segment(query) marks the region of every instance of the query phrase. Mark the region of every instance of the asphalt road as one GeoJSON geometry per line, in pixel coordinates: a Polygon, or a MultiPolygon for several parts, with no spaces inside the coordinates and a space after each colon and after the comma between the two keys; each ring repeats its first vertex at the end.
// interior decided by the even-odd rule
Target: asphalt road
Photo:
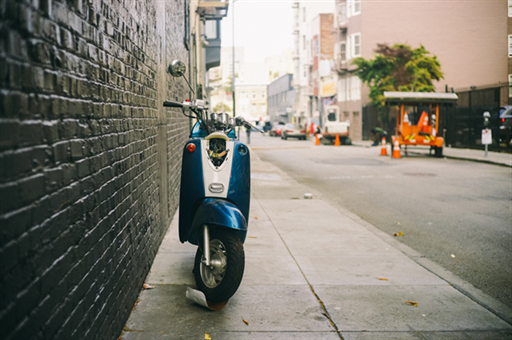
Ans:
{"type": "Polygon", "coordinates": [[[380,147],[369,148],[354,146],[314,146],[314,141],[284,140],[252,133],[250,147],[262,160],[273,163],[297,181],[310,187],[314,193],[330,201],[334,206],[338,205],[350,210],[383,231],[390,234],[402,232],[404,236],[396,236],[402,242],[507,306],[512,306],[512,172],[510,168],[493,165],[421,156],[413,156],[396,159],[380,156],[380,147]]]}

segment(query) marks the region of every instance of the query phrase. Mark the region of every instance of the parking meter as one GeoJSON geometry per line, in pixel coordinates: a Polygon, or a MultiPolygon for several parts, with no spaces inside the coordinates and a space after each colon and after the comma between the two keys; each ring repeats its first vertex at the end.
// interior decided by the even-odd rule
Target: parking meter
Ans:
{"type": "Polygon", "coordinates": [[[483,113],[484,123],[484,128],[486,129],[490,128],[490,114],[489,112],[485,112],[483,113]]]}
{"type": "Polygon", "coordinates": [[[484,112],[483,116],[484,120],[484,128],[482,131],[482,142],[485,146],[485,157],[487,157],[488,149],[488,145],[492,143],[492,132],[490,129],[490,122],[489,117],[490,119],[490,113],[488,112],[484,112]]]}

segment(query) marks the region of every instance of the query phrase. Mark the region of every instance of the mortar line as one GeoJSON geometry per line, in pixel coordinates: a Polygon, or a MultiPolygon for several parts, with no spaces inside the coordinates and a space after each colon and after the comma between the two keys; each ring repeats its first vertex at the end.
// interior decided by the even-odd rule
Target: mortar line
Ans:
{"type": "Polygon", "coordinates": [[[253,195],[253,198],[257,200],[261,208],[264,212],[282,241],[287,250],[299,269],[310,289],[313,294],[319,303],[324,312],[324,314],[327,318],[341,340],[344,340],[339,329],[332,319],[323,302],[316,292],[311,284],[300,266],[280,233],[274,224],[272,220],[262,204],[260,204],[258,199],[253,195]]]}

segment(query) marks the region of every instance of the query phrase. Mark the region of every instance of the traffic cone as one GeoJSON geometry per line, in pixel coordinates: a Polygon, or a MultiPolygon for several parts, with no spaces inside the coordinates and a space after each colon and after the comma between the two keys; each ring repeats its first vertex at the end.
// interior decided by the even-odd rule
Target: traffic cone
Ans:
{"type": "Polygon", "coordinates": [[[386,141],[385,137],[382,137],[382,141],[381,154],[379,155],[383,156],[387,156],[387,150],[386,141]]]}
{"type": "Polygon", "coordinates": [[[339,135],[336,135],[335,143],[334,144],[335,146],[339,146],[341,145],[340,142],[339,135]]]}
{"type": "Polygon", "coordinates": [[[315,144],[316,146],[320,145],[320,143],[319,134],[316,134],[316,140],[315,144]]]}
{"type": "Polygon", "coordinates": [[[400,149],[398,140],[395,140],[394,142],[394,146],[392,156],[392,158],[401,158],[400,149]]]}
{"type": "Polygon", "coordinates": [[[409,126],[410,123],[409,120],[407,112],[405,112],[404,115],[403,122],[404,126],[409,126]]]}

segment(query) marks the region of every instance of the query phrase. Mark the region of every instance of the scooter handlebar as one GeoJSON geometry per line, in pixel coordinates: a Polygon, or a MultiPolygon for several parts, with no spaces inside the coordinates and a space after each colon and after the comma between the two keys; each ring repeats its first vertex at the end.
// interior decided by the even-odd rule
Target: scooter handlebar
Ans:
{"type": "Polygon", "coordinates": [[[178,102],[170,101],[164,101],[163,106],[166,107],[173,107],[182,108],[183,106],[183,104],[178,102]]]}

